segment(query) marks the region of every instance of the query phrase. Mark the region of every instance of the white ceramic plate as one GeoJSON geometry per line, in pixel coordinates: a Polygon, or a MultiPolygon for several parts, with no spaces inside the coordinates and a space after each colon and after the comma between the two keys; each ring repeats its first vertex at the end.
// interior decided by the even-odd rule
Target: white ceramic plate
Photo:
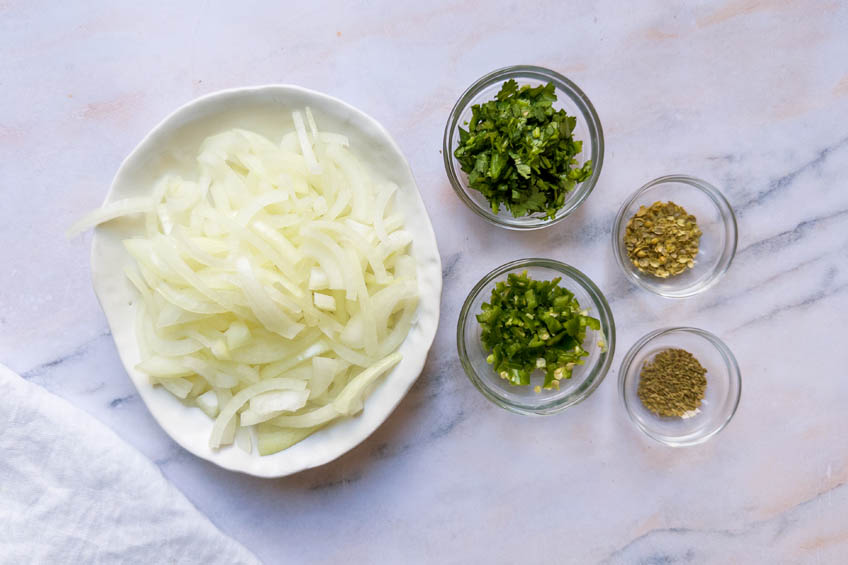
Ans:
{"type": "Polygon", "coordinates": [[[204,96],[176,110],[147,135],[122,164],[107,195],[106,202],[148,194],[159,177],[168,172],[193,176],[199,145],[205,137],[235,127],[252,130],[276,140],[293,128],[291,111],[310,106],[321,129],[348,135],[352,150],[371,167],[374,173],[400,186],[395,201],[405,216],[405,228],[413,234],[412,254],[418,265],[420,304],[411,331],[399,349],[404,359],[384,378],[367,399],[362,414],[335,423],[288,449],[270,456],[249,455],[234,445],[213,451],[207,444],[213,421],[198,409],[187,407],[160,387],[153,388],[145,375],[133,369],[140,360],[134,325],[136,295],[124,274],[124,267],[132,262],[121,241],[143,231],[143,222],[125,217],[97,228],[92,243],[92,274],[95,291],[108,320],[121,360],[152,415],[174,440],[189,451],[224,468],[264,477],[279,477],[326,463],[345,453],[369,436],[391,413],[420,374],[437,329],[442,284],[441,263],[433,230],[408,164],[394,140],[377,121],[340,100],[296,86],[274,85],[223,91],[204,96]]]}

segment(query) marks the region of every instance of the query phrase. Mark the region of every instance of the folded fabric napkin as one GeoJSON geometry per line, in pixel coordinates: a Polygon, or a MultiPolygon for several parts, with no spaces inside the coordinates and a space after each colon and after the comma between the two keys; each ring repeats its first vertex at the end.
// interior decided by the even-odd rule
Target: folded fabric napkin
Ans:
{"type": "Polygon", "coordinates": [[[0,364],[0,563],[202,563],[251,564],[259,562],[247,549],[221,532],[172,485],[150,461],[92,417],[38,386],[28,382],[0,364]]]}

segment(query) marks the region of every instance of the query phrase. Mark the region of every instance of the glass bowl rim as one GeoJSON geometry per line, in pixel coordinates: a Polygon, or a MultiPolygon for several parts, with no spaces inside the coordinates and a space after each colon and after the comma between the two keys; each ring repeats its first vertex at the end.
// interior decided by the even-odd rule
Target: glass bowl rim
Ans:
{"type": "Polygon", "coordinates": [[[526,258],[512,261],[495,268],[487,274],[474,286],[465,299],[460,312],[457,325],[457,349],[465,374],[474,386],[489,400],[498,406],[512,412],[525,415],[548,415],[557,413],[588,398],[599,386],[609,371],[614,356],[616,339],[615,323],[612,311],[604,295],[591,279],[575,267],[559,261],[543,258],[526,258]],[[465,345],[465,322],[469,315],[471,306],[474,300],[487,285],[499,277],[522,267],[542,267],[557,271],[575,282],[590,295],[595,306],[599,310],[598,315],[601,325],[601,331],[607,347],[606,351],[602,352],[595,364],[588,367],[590,373],[584,382],[589,384],[584,388],[579,388],[570,394],[536,407],[530,407],[522,403],[507,400],[493,393],[471,364],[465,345]]]}
{"type": "Polygon", "coordinates": [[[452,188],[469,209],[489,223],[509,230],[533,230],[545,228],[557,223],[574,213],[590,195],[597,183],[602,169],[604,152],[604,140],[601,122],[593,105],[584,92],[571,80],[557,72],[543,67],[531,65],[513,65],[494,70],[478,79],[465,90],[453,107],[448,118],[443,136],[443,159],[447,175],[452,188]],[[598,156],[593,162],[593,169],[591,177],[578,185],[575,189],[576,193],[570,204],[566,202],[553,219],[535,218],[529,221],[523,221],[519,218],[488,214],[466,194],[454,164],[451,148],[454,132],[458,129],[460,115],[479,92],[496,82],[510,78],[532,78],[554,82],[557,90],[568,94],[570,99],[580,108],[581,114],[591,117],[587,122],[589,134],[590,149],[597,148],[598,156]]]}
{"type": "Polygon", "coordinates": [[[728,270],[734,259],[738,243],[738,227],[735,212],[727,199],[719,189],[708,182],[694,176],[682,174],[673,174],[656,178],[643,185],[631,194],[620,207],[614,221],[611,235],[616,262],[629,280],[645,290],[666,298],[679,299],[692,297],[714,286],[728,270]],[[719,210],[726,232],[729,228],[730,235],[721,253],[721,259],[713,269],[709,277],[704,283],[695,285],[682,292],[678,291],[663,292],[646,283],[636,275],[633,269],[624,257],[625,253],[621,245],[619,234],[626,212],[639,197],[650,189],[666,183],[683,183],[706,194],[719,210]]]}
{"type": "Polygon", "coordinates": [[[730,422],[737,411],[741,399],[742,389],[741,373],[737,360],[728,346],[714,334],[703,329],[686,326],[678,326],[658,329],[647,333],[634,343],[626,354],[619,369],[618,382],[619,395],[623,404],[629,420],[637,429],[650,438],[664,445],[672,447],[686,447],[704,443],[722,431],[730,422]],[[636,419],[627,398],[625,382],[631,366],[637,355],[643,348],[657,338],[676,333],[690,333],[706,340],[717,349],[725,363],[731,379],[736,385],[736,394],[731,408],[718,427],[708,433],[685,440],[678,440],[654,432],[636,419]]]}

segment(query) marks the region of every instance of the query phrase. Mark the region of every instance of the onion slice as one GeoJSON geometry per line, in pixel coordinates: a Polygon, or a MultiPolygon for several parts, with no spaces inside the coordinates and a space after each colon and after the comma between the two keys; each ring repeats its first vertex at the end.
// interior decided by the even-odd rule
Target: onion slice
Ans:
{"type": "Polygon", "coordinates": [[[136,198],[128,198],[107,204],[102,207],[91,212],[73,224],[66,232],[67,237],[70,238],[98,225],[115,219],[121,217],[134,214],[149,212],[155,207],[152,199],[148,197],[138,197],[136,198]]]}
{"type": "Polygon", "coordinates": [[[221,446],[225,429],[240,408],[253,397],[259,394],[274,390],[305,390],[307,384],[303,381],[285,378],[277,378],[259,382],[244,389],[235,395],[221,410],[213,425],[210,437],[210,447],[217,448],[221,446]]]}

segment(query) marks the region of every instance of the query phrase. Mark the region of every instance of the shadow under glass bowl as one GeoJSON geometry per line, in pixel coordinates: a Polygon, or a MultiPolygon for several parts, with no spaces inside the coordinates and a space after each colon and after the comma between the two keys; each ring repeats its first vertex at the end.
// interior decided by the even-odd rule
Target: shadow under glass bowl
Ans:
{"type": "Polygon", "coordinates": [[[613,225],[612,240],[615,258],[626,277],[639,286],[649,291],[668,298],[683,298],[692,296],[713,287],[729,268],[734,257],[737,245],[737,224],[734,212],[728,201],[718,189],[705,181],[686,175],[671,175],[658,178],[646,184],[630,195],[620,208],[613,225]],[[694,266],[680,274],[667,278],[660,278],[640,271],[630,260],[624,241],[627,224],[641,206],[649,207],[657,201],[671,201],[681,206],[689,213],[696,217],[697,224],[702,233],[694,266]]]}
{"type": "Polygon", "coordinates": [[[514,261],[501,266],[486,275],[470,292],[460,312],[457,330],[457,348],[462,365],[472,384],[487,398],[495,404],[512,412],[528,415],[543,415],[556,413],[585,399],[599,386],[610,367],[615,351],[615,325],[610,307],[598,287],[583,273],[571,266],[554,260],[534,258],[514,261]],[[584,364],[575,366],[571,378],[561,380],[560,389],[544,390],[536,394],[534,387],[543,383],[544,375],[538,370],[531,378],[531,384],[526,386],[513,385],[498,376],[486,359],[490,352],[484,348],[481,339],[481,328],[475,316],[481,312],[482,303],[490,301],[492,290],[497,283],[506,279],[509,273],[520,273],[526,270],[533,280],[550,280],[561,276],[560,285],[573,293],[582,308],[588,310],[589,315],[600,320],[601,331],[588,330],[583,346],[590,354],[584,358],[584,364]]]}
{"type": "Polygon", "coordinates": [[[741,397],[741,373],[736,360],[729,348],[716,335],[700,329],[687,327],[675,327],[654,331],[644,336],[632,346],[623,360],[619,374],[619,393],[629,418],[636,427],[650,438],[672,447],[679,447],[700,444],[715,436],[729,423],[736,411],[741,397]],[[642,367],[663,350],[679,348],[690,352],[706,370],[707,387],[700,407],[694,416],[687,418],[659,416],[644,407],[638,396],[638,388],[642,367]]]}
{"type": "Polygon", "coordinates": [[[586,199],[595,187],[602,169],[604,149],[603,133],[598,115],[588,98],[574,82],[554,71],[539,66],[510,66],[491,72],[473,83],[463,94],[452,109],[445,129],[443,143],[443,157],[447,175],[453,188],[462,201],[475,213],[491,223],[508,229],[521,230],[539,229],[557,223],[575,211],[586,199]],[[573,134],[575,140],[583,141],[583,149],[576,157],[578,167],[591,158],[593,164],[591,176],[573,189],[566,196],[563,207],[550,220],[543,212],[515,218],[503,205],[497,214],[493,212],[487,199],[479,192],[469,187],[467,177],[454,155],[459,143],[459,126],[465,127],[472,114],[472,106],[494,100],[503,83],[512,78],[520,85],[538,86],[550,82],[554,83],[558,100],[553,105],[555,109],[565,109],[568,115],[576,117],[577,121],[573,134]]]}

